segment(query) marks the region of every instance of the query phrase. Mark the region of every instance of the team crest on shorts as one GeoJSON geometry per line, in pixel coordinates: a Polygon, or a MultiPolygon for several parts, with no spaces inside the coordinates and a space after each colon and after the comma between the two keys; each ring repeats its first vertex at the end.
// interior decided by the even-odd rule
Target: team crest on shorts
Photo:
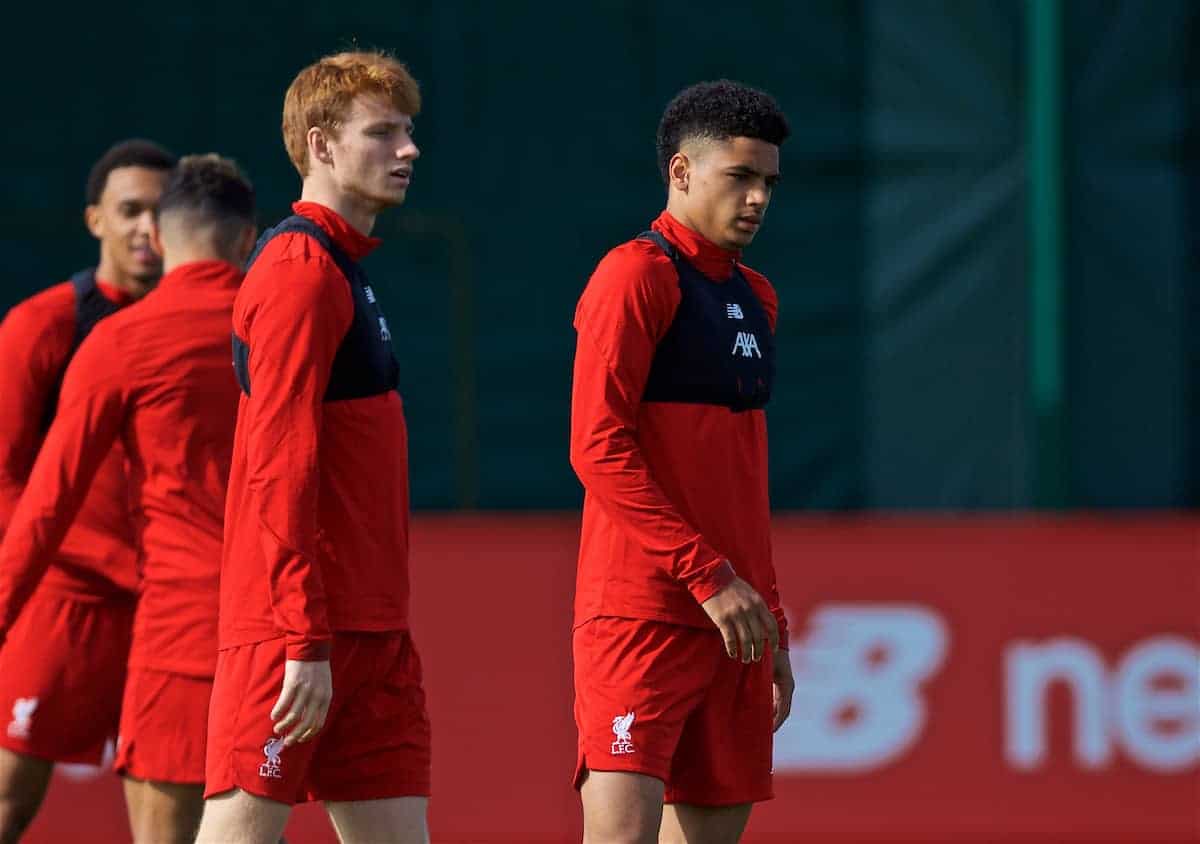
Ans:
{"type": "Polygon", "coordinates": [[[284,746],[284,739],[272,736],[265,744],[263,750],[267,760],[259,766],[259,775],[264,778],[282,778],[280,755],[284,746]]]}
{"type": "Polygon", "coordinates": [[[616,738],[611,747],[611,754],[616,755],[631,754],[635,752],[632,742],[630,730],[635,719],[635,713],[631,711],[623,715],[615,716],[612,723],[612,729],[616,738]]]}
{"type": "Polygon", "coordinates": [[[7,733],[12,739],[25,740],[29,738],[31,730],[31,721],[39,702],[38,697],[17,698],[12,708],[12,715],[13,719],[7,727],[7,733]]]}

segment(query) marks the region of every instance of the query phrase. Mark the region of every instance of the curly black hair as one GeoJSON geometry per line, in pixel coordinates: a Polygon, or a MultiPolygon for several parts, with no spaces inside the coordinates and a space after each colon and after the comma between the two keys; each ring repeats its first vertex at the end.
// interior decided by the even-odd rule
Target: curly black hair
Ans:
{"type": "Polygon", "coordinates": [[[172,169],[177,162],[175,155],[153,141],[142,139],[131,139],[116,143],[97,160],[90,170],[86,184],[85,197],[87,205],[98,205],[109,175],[114,170],[125,167],[141,167],[154,170],[165,171],[172,169]]]}
{"type": "Polygon", "coordinates": [[[789,124],[774,98],[765,92],[727,79],[694,84],[678,93],[666,107],[658,127],[656,142],[659,169],[664,182],[668,183],[668,163],[684,141],[693,138],[721,140],[737,137],[756,138],[778,146],[791,134],[789,124]]]}

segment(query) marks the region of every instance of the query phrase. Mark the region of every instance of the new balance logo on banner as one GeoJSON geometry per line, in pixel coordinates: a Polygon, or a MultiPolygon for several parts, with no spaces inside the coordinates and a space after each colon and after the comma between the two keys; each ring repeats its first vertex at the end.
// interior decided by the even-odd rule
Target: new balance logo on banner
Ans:
{"type": "Polygon", "coordinates": [[[918,740],[929,716],[921,686],[941,668],[947,650],[948,632],[940,616],[928,608],[909,605],[870,605],[838,604],[819,607],[811,620],[812,634],[790,651],[796,685],[791,716],[775,738],[775,772],[800,771],[862,772],[879,768],[900,757],[918,740]]]}

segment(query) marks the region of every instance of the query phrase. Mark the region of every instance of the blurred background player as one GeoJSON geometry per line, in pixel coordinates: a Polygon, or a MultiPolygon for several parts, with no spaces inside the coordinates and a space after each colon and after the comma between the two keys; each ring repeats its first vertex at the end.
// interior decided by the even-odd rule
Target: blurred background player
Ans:
{"type": "Polygon", "coordinates": [[[284,144],[304,183],[294,214],[260,238],[234,313],[235,365],[242,383],[221,576],[220,651],[210,719],[205,811],[200,842],[272,842],[279,836],[296,801],[323,800],[343,842],[422,842],[428,840],[425,817],[429,783],[429,729],[419,661],[408,631],[408,461],[406,428],[390,331],[358,261],[380,244],[369,235],[380,212],[404,201],[418,152],[410,134],[421,102],[417,84],[403,65],[382,53],[358,52],[328,56],[301,71],[286,93],[283,118],[284,144]]]}
{"type": "Polygon", "coordinates": [[[753,802],[771,798],[771,735],[788,715],[793,684],[770,546],[765,413],[774,375],[775,291],[764,277],[740,263],[740,254],[758,232],[779,175],[779,147],[789,134],[787,122],[770,95],[724,80],[683,90],[665,109],[657,137],[659,165],[668,189],[667,208],[644,234],[612,250],[599,264],[577,306],[570,459],[586,490],[578,574],[573,647],[579,748],[576,786],[581,788],[586,842],[734,842],[741,836],[753,802]]]}
{"type": "Polygon", "coordinates": [[[203,808],[204,745],[216,650],[216,629],[223,514],[237,408],[237,384],[229,364],[229,326],[243,261],[255,242],[254,190],[232,162],[214,155],[183,158],[168,178],[150,236],[164,257],[165,274],[151,295],[97,327],[79,349],[65,375],[60,406],[0,548],[0,627],[7,630],[53,560],[113,442],[123,442],[128,457],[130,499],[143,576],[121,714],[116,770],[123,775],[134,841],[146,844],[192,841],[203,808]]]}
{"type": "MultiPolygon", "coordinates": [[[[92,489],[19,623],[7,616],[0,625],[0,715],[6,726],[0,732],[0,843],[14,842],[35,815],[43,797],[55,762],[100,763],[107,740],[115,738],[136,596],[136,559],[127,510],[123,451],[117,445],[98,468],[92,489]]],[[[112,146],[93,166],[87,180],[85,223],[100,245],[99,264],[15,306],[0,325],[0,512],[0,538],[5,533],[43,439],[59,405],[59,389],[69,360],[96,323],[144,295],[159,278],[162,262],[151,246],[152,219],[174,156],[149,140],[127,140],[112,146]]]]}

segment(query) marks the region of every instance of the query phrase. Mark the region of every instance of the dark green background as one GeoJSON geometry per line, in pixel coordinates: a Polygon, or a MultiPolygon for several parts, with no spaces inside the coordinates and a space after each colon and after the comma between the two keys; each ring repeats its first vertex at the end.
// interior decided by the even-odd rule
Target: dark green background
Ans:
{"type": "MultiPolygon", "coordinates": [[[[277,131],[283,91],[301,65],[351,43],[389,48],[410,64],[427,97],[416,134],[423,151],[408,204],[380,220],[388,244],[367,262],[398,340],[411,433],[414,501],[418,507],[557,508],[577,505],[581,493],[566,461],[573,307],[592,267],[607,249],[642,229],[664,204],[652,150],[656,121],[669,96],[689,82],[725,75],[769,89],[788,112],[795,132],[782,154],[785,179],[747,261],[773,278],[781,297],[779,382],[770,411],[772,496],[780,508],[1023,508],[1035,500],[1029,376],[1029,229],[1026,8],[1023,2],[906,0],[839,2],[488,4],[444,1],[415,3],[124,5],[103,11],[54,6],[9,10],[4,63],[9,108],[0,150],[6,193],[0,310],[95,259],[80,218],[86,169],[112,140],[133,135],[153,136],[180,153],[215,151],[237,158],[256,182],[266,224],[283,215],[299,188],[277,131]]],[[[1061,5],[1066,505],[1085,507],[1187,506],[1200,494],[1197,436],[1198,200],[1196,136],[1200,5],[1181,0],[1077,0],[1061,5]]]]}

